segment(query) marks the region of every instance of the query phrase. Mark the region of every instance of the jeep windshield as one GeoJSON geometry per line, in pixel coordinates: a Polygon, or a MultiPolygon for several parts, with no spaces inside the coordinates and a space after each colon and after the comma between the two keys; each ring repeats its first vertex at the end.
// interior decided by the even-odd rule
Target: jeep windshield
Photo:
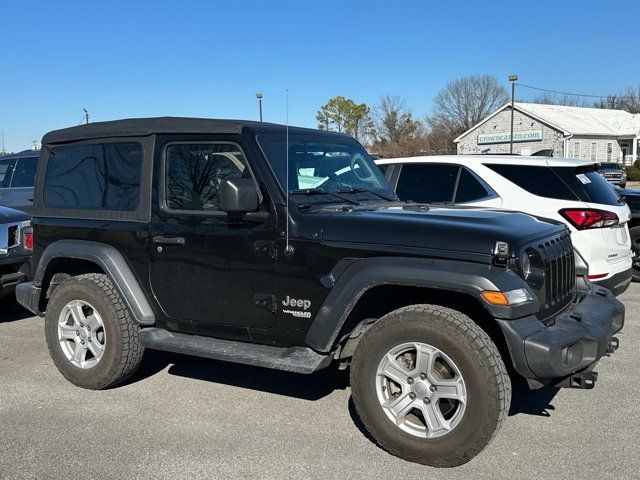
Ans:
{"type": "MultiPolygon", "coordinates": [[[[352,138],[318,132],[291,132],[288,141],[288,158],[289,164],[288,187],[290,193],[294,195],[303,195],[320,201],[356,203],[353,196],[358,196],[357,200],[371,199],[395,201],[396,197],[392,189],[363,147],[352,138]]],[[[287,141],[286,134],[259,134],[257,139],[281,186],[287,183],[287,141]]]]}

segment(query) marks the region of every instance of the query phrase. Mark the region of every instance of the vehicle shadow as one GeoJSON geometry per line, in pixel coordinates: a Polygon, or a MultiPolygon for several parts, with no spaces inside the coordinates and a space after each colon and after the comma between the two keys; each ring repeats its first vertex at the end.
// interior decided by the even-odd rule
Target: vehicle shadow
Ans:
{"type": "Polygon", "coordinates": [[[140,368],[127,383],[137,382],[156,374],[168,367],[168,374],[204,381],[261,391],[278,395],[293,397],[308,400],[317,400],[330,394],[334,391],[348,388],[348,372],[338,370],[338,368],[328,368],[316,373],[308,375],[268,369],[167,352],[147,350],[140,368]]]}
{"type": "Polygon", "coordinates": [[[25,309],[21,306],[12,298],[4,298],[0,300],[0,323],[6,323],[20,320],[28,318],[33,316],[34,314],[25,309]]]}
{"type": "Polygon", "coordinates": [[[550,417],[552,412],[556,408],[550,403],[559,391],[558,387],[549,386],[536,390],[530,390],[524,380],[519,379],[512,379],[512,399],[509,412],[509,416],[514,416],[520,414],[524,414],[536,416],[550,417]]]}

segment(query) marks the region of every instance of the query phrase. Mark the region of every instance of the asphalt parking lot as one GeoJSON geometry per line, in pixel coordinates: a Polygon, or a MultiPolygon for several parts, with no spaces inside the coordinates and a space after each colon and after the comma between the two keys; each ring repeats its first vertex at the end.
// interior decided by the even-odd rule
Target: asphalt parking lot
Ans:
{"type": "Polygon", "coordinates": [[[318,478],[329,479],[372,478],[489,479],[508,478],[566,479],[577,478],[638,478],[640,411],[637,406],[640,329],[640,285],[635,284],[621,297],[628,309],[619,352],[599,365],[600,379],[594,391],[546,389],[532,393],[516,390],[508,421],[492,444],[474,461],[453,470],[438,470],[399,460],[380,449],[363,433],[352,408],[346,374],[334,370],[307,377],[171,354],[148,351],[138,374],[125,385],[106,391],[80,390],[63,379],[48,356],[43,333],[43,320],[23,312],[0,312],[0,479],[45,478],[318,478]]]}

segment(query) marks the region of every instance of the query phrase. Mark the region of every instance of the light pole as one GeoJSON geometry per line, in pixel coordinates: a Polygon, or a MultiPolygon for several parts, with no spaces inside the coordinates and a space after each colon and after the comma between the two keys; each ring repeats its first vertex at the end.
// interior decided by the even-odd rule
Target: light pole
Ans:
{"type": "Polygon", "coordinates": [[[89,122],[89,114],[87,109],[85,108],[83,108],[84,114],[85,112],[84,119],[86,124],[90,123],[89,122]]]}
{"type": "Polygon", "coordinates": [[[510,140],[510,154],[513,154],[513,146],[514,124],[514,114],[515,92],[515,83],[518,79],[518,75],[509,75],[509,81],[512,82],[511,108],[511,117],[510,140]]]}
{"type": "Polygon", "coordinates": [[[262,102],[263,95],[260,93],[256,93],[256,98],[258,99],[259,105],[259,117],[261,123],[263,121],[262,102]]]}

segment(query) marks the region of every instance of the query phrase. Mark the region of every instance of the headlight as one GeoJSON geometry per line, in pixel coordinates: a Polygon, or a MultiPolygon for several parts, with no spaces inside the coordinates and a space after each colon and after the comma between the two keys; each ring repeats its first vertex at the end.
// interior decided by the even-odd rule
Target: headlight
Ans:
{"type": "Polygon", "coordinates": [[[538,251],[532,248],[528,248],[525,252],[521,261],[521,267],[524,280],[535,289],[541,288],[544,283],[545,275],[545,269],[544,262],[538,251]]]}

